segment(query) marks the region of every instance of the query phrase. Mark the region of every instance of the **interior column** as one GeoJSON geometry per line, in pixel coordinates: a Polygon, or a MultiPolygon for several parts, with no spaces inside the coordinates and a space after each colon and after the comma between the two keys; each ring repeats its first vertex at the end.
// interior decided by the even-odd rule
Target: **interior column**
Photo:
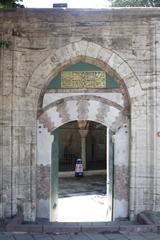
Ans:
{"type": "Polygon", "coordinates": [[[79,120],[78,123],[79,131],[81,138],[81,156],[83,165],[83,169],[86,170],[86,137],[88,133],[88,121],[83,120],[79,120]]]}
{"type": "Polygon", "coordinates": [[[86,129],[79,129],[79,131],[81,138],[81,156],[83,165],[83,169],[86,170],[86,137],[88,133],[88,130],[86,129]]]}

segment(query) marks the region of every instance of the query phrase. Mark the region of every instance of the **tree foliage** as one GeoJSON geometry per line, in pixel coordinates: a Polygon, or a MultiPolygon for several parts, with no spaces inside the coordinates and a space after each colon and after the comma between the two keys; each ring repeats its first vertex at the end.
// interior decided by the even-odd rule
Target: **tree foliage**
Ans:
{"type": "Polygon", "coordinates": [[[111,2],[111,6],[114,7],[160,7],[160,0],[108,0],[111,2]]]}
{"type": "Polygon", "coordinates": [[[0,0],[0,8],[24,8],[24,5],[22,4],[23,0],[0,0]]]}

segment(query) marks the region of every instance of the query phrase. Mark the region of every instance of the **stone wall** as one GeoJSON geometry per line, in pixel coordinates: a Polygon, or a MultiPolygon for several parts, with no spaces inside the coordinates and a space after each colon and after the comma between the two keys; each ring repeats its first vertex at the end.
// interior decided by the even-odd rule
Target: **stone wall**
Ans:
{"type": "Polygon", "coordinates": [[[37,148],[37,112],[40,106],[41,99],[49,82],[63,67],[77,62],[81,60],[94,64],[110,74],[120,85],[126,104],[125,112],[130,107],[131,124],[130,151],[129,192],[130,196],[129,209],[129,214],[132,219],[142,210],[160,210],[160,141],[157,133],[160,129],[160,79],[159,58],[160,50],[160,22],[159,9],[132,9],[84,10],[43,10],[24,9],[10,10],[0,10],[0,42],[10,42],[10,47],[0,47],[0,174],[0,216],[11,216],[17,213],[17,204],[22,204],[26,220],[35,219],[37,209],[36,202],[36,170],[37,148]]]}

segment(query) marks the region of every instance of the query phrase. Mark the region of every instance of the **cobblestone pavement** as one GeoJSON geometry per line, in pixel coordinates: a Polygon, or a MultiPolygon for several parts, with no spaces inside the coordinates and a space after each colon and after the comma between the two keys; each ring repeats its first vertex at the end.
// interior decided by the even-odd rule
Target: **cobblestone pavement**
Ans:
{"type": "Polygon", "coordinates": [[[32,233],[28,234],[24,233],[8,233],[4,232],[6,233],[0,233],[0,240],[160,240],[160,234],[152,233],[87,233],[69,234],[59,234],[55,235],[51,234],[44,234],[32,233]]]}

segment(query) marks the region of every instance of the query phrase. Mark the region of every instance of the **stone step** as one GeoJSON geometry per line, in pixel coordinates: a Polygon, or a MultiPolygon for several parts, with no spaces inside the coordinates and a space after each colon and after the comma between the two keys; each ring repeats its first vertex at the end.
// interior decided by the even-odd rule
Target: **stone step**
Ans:
{"type": "Polygon", "coordinates": [[[17,216],[6,226],[6,230],[10,232],[14,231],[21,232],[25,232],[32,233],[30,232],[45,233],[55,233],[53,234],[62,233],[78,233],[82,232],[95,233],[107,233],[128,232],[141,232],[145,233],[148,232],[157,232],[158,230],[157,226],[153,225],[146,225],[134,224],[128,221],[120,222],[94,222],[74,223],[57,222],[53,223],[42,222],[32,223],[23,223],[23,221],[22,216],[17,216]]]}

